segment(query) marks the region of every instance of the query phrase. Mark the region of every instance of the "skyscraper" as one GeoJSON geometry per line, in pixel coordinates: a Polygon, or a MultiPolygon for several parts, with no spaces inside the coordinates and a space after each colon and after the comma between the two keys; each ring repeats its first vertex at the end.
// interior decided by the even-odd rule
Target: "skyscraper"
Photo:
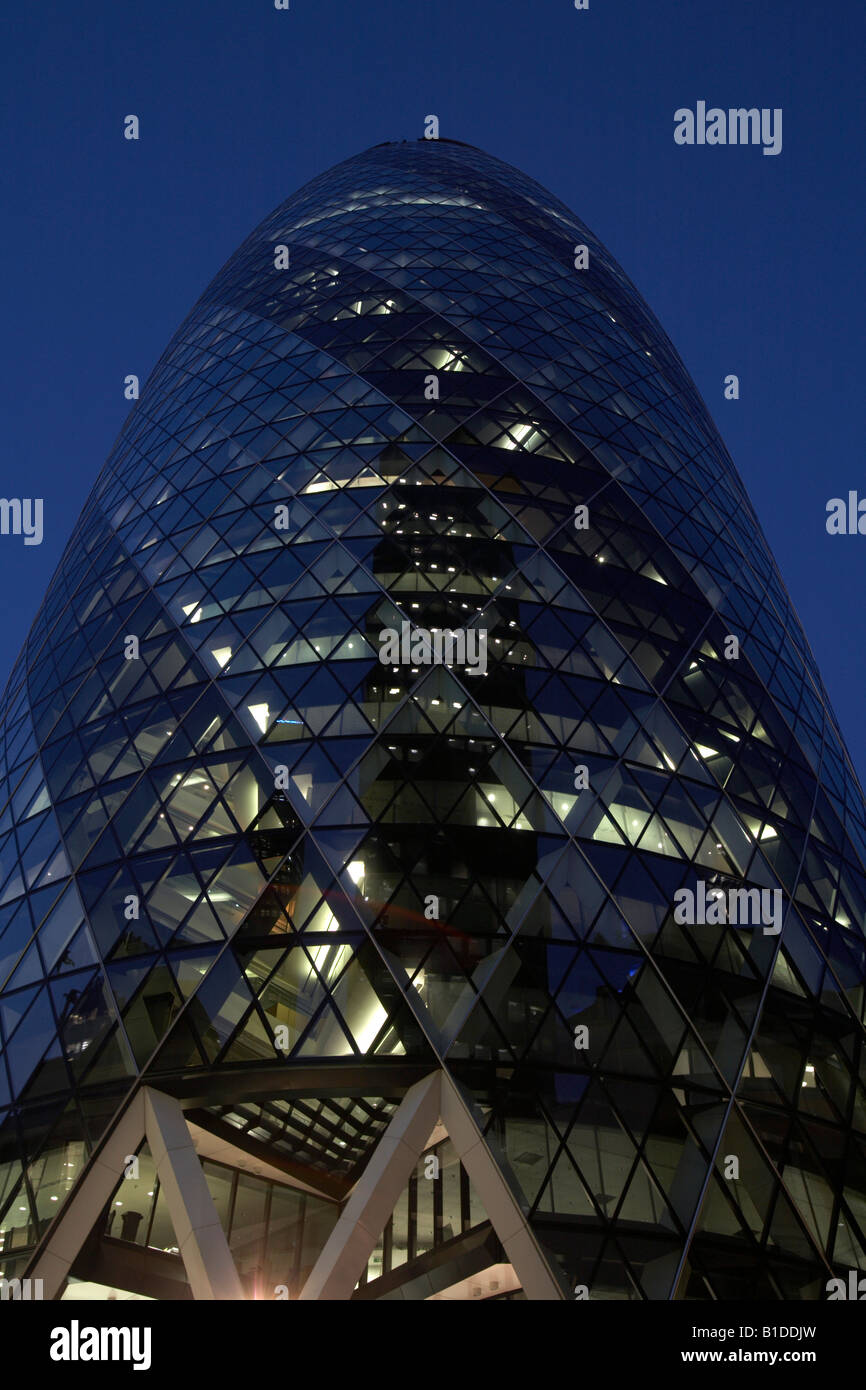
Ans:
{"type": "Polygon", "coordinates": [[[2,1234],[5,1274],[41,1277],[51,1297],[82,1279],[158,1297],[820,1298],[831,1275],[866,1262],[866,1111],[863,1089],[864,802],[819,675],[741,481],[681,360],[637,292],[597,239],[551,194],[509,166],[457,141],[424,140],[380,145],[316,178],[260,224],[208,287],[160,358],[93,489],[11,676],[3,703],[0,867],[2,1234]]]}

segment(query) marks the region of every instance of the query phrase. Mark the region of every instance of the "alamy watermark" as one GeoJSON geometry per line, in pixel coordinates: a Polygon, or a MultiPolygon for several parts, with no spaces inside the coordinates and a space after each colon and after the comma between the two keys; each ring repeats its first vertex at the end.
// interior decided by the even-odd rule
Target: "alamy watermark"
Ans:
{"type": "Polygon", "coordinates": [[[827,533],[831,535],[847,535],[866,534],[866,498],[860,499],[856,490],[849,490],[847,498],[831,498],[826,504],[827,517],[825,525],[827,533]]]}
{"type": "Polygon", "coordinates": [[[782,108],[756,108],[708,108],[705,101],[699,100],[694,112],[689,108],[680,108],[674,114],[675,125],[674,140],[678,145],[762,145],[764,156],[777,155],[782,151],[782,108]]]}
{"type": "Polygon", "coordinates": [[[708,887],[704,881],[698,880],[696,892],[685,887],[674,892],[674,919],[678,924],[687,925],[707,924],[712,925],[762,926],[764,935],[778,935],[782,925],[783,906],[781,889],[737,888],[724,889],[708,887]]]}
{"type": "Polygon", "coordinates": [[[413,626],[409,621],[403,621],[399,631],[394,628],[384,628],[379,635],[379,660],[382,665],[418,667],[424,665],[441,665],[466,667],[468,675],[485,675],[487,671],[487,648],[488,634],[486,629],[427,629],[413,626]]]}
{"type": "Polygon", "coordinates": [[[0,535],[24,535],[24,545],[40,545],[43,539],[43,499],[39,498],[12,499],[0,498],[0,535]]]}
{"type": "Polygon", "coordinates": [[[41,1301],[43,1297],[43,1279],[26,1279],[0,1277],[0,1300],[27,1301],[41,1301]]]}
{"type": "Polygon", "coordinates": [[[120,1361],[131,1362],[134,1371],[147,1370],[151,1365],[151,1328],[145,1327],[81,1326],[77,1319],[73,1319],[68,1327],[60,1326],[52,1330],[49,1354],[52,1361],[120,1361]]]}

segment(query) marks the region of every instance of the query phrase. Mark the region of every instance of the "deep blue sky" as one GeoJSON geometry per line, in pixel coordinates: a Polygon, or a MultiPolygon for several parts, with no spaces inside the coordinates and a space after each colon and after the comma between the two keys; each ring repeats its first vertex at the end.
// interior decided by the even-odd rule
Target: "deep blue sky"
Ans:
{"type": "Polygon", "coordinates": [[[866,485],[863,438],[864,168],[863,74],[866,22],[862,0],[592,0],[589,12],[575,12],[572,0],[295,0],[286,14],[262,0],[85,0],[80,4],[42,3],[6,10],[0,42],[2,154],[2,495],[45,498],[45,540],[38,548],[0,536],[0,684],[8,674],[81,506],[129,409],[121,385],[128,371],[145,379],[176,326],[237,244],[274,205],[329,165],[380,141],[421,136],[426,113],[440,116],[441,133],[477,145],[525,170],[570,205],[612,250],[665,326],[701,391],[743,476],[816,655],[862,781],[866,781],[866,612],[866,537],[828,537],[825,501],[866,485]],[[673,112],[702,98],[712,105],[784,108],[782,154],[765,158],[758,148],[680,148],[673,141],[673,112]],[[131,111],[142,119],[139,143],[123,140],[122,118],[131,111]],[[740,402],[723,400],[723,377],[733,371],[741,378],[740,402]]]}

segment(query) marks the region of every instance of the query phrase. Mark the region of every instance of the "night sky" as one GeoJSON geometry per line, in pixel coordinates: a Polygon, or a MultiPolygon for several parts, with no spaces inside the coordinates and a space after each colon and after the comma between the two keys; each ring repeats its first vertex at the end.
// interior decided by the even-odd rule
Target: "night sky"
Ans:
{"type": "Polygon", "coordinates": [[[864,124],[862,110],[866,12],[861,0],[819,6],[804,0],[594,0],[580,13],[570,0],[292,0],[289,12],[275,11],[272,0],[148,0],[102,3],[36,4],[5,12],[0,41],[2,104],[2,497],[44,497],[43,545],[25,547],[21,537],[0,536],[0,683],[9,673],[72,527],[129,409],[122,379],[135,372],[143,383],[171,335],[217,270],[265,214],[314,175],[376,142],[421,136],[425,115],[437,114],[443,135],[476,145],[525,171],[569,205],[609,247],[664,325],[699,388],[744,479],[816,656],[861,779],[866,781],[866,611],[866,536],[828,536],[825,526],[827,499],[866,489],[861,421],[866,359],[861,324],[864,299],[864,124]],[[701,101],[710,106],[783,108],[783,149],[766,158],[759,147],[681,147],[674,143],[674,111],[701,101]],[[140,141],[123,139],[123,118],[132,112],[141,119],[140,141]],[[725,401],[722,383],[729,372],[740,376],[740,400],[725,401]]]}

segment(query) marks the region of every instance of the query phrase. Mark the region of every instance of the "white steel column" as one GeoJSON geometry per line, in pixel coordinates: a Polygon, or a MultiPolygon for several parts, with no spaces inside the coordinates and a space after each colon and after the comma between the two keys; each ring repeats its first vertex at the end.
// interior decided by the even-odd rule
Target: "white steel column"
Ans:
{"type": "Polygon", "coordinates": [[[136,1152],[144,1136],[144,1103],[140,1090],[122,1115],[77,1189],[69,1199],[52,1225],[48,1242],[30,1270],[28,1277],[43,1279],[43,1297],[47,1300],[59,1298],[71,1267],[123,1174],[128,1156],[136,1152]]]}
{"type": "Polygon", "coordinates": [[[349,1299],[384,1228],[440,1118],[529,1300],[563,1300],[568,1296],[544,1256],[528,1222],[517,1186],[508,1181],[504,1156],[494,1157],[473,1113],[473,1105],[443,1069],[423,1079],[408,1091],[367,1165],[299,1296],[305,1300],[344,1300],[349,1299]]]}
{"type": "Polygon", "coordinates": [[[408,1090],[356,1185],[336,1225],[317,1260],[299,1296],[303,1300],[345,1300],[349,1299],[386,1224],[437,1123],[440,1111],[440,1075],[438,1071],[423,1078],[408,1090]]]}
{"type": "Polygon", "coordinates": [[[46,1245],[31,1266],[28,1277],[42,1279],[44,1299],[59,1298],[71,1268],[123,1174],[129,1158],[146,1138],[154,1160],[194,1298],[242,1300],[245,1296],[180,1105],[175,1099],[149,1087],[142,1087],[133,1097],[80,1183],[52,1225],[46,1245]]]}
{"type": "Polygon", "coordinates": [[[565,1300],[566,1293],[543,1254],[525,1214],[525,1204],[516,1183],[506,1179],[507,1165],[504,1155],[493,1156],[491,1141],[483,1138],[479,1125],[473,1114],[473,1104],[444,1070],[441,1080],[441,1118],[458,1156],[466,1170],[484,1209],[516,1273],[527,1298],[531,1300],[565,1300]]]}
{"type": "Polygon", "coordinates": [[[181,1107],[176,1099],[146,1086],[143,1090],[145,1131],[172,1221],[177,1242],[194,1298],[205,1300],[244,1300],[245,1295],[181,1107]]]}

